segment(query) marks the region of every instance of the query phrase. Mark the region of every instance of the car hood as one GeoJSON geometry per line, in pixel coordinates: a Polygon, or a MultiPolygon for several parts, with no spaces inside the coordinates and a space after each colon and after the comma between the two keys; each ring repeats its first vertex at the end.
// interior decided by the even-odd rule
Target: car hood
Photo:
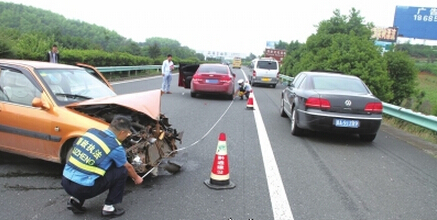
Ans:
{"type": "Polygon", "coordinates": [[[133,93],[101,98],[87,100],[82,102],[78,102],[67,105],[66,107],[79,111],[81,111],[87,107],[91,107],[105,105],[116,105],[120,106],[139,112],[143,113],[155,120],[159,120],[160,118],[161,94],[161,90],[152,90],[152,91],[133,93]]]}

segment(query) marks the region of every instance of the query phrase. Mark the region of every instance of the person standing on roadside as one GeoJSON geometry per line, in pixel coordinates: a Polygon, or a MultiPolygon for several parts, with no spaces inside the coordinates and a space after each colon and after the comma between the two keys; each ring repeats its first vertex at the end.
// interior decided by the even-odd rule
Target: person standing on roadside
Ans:
{"type": "Polygon", "coordinates": [[[163,61],[162,68],[161,67],[163,79],[161,94],[165,93],[170,94],[171,94],[170,89],[170,84],[172,79],[172,75],[171,75],[174,68],[174,65],[172,61],[172,56],[173,55],[169,54],[167,55],[167,59],[163,61]]]}
{"type": "Polygon", "coordinates": [[[53,44],[52,49],[50,52],[49,50],[46,57],[46,61],[52,63],[59,63],[59,52],[56,44],[53,44]]]}

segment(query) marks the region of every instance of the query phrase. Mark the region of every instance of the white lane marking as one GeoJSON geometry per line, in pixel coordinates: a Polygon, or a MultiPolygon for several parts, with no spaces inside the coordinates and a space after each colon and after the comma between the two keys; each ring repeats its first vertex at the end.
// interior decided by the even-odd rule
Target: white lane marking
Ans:
{"type": "MultiPolygon", "coordinates": [[[[254,109],[253,111],[258,134],[260,142],[260,144],[263,160],[269,191],[272,207],[274,218],[276,220],[294,220],[293,216],[286,193],[284,187],[283,183],[273,152],[269,138],[260,112],[254,94],[253,95],[253,103],[254,109]]],[[[241,69],[244,75],[245,81],[248,80],[244,70],[241,69]]]]}

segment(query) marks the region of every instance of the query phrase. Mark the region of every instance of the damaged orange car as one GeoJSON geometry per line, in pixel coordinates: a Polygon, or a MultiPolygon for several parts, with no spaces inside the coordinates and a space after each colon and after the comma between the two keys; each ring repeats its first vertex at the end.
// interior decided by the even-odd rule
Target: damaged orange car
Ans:
{"type": "Polygon", "coordinates": [[[173,129],[165,116],[160,113],[161,95],[159,90],[121,95],[117,95],[105,77],[94,67],[83,64],[77,64],[77,66],[34,61],[0,59],[0,150],[29,157],[60,163],[65,163],[71,153],[73,142],[90,128],[106,129],[115,115],[124,115],[131,119],[132,123],[131,131],[132,135],[122,143],[126,150],[128,160],[135,168],[138,173],[148,173],[165,158],[174,157],[177,148],[176,141],[181,141],[182,134],[173,129]]]}

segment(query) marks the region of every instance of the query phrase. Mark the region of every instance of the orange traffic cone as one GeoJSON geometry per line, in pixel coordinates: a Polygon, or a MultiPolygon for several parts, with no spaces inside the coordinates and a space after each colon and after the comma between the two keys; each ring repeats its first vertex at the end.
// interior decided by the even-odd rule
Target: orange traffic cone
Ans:
{"type": "Polygon", "coordinates": [[[249,97],[247,101],[247,105],[246,108],[250,110],[253,110],[254,109],[253,104],[253,94],[251,91],[249,97]]]}
{"type": "Polygon", "coordinates": [[[213,189],[231,189],[236,187],[236,185],[230,181],[229,168],[227,153],[226,137],[225,133],[220,133],[217,148],[216,153],[212,167],[210,178],[204,181],[205,185],[213,189]]]}

